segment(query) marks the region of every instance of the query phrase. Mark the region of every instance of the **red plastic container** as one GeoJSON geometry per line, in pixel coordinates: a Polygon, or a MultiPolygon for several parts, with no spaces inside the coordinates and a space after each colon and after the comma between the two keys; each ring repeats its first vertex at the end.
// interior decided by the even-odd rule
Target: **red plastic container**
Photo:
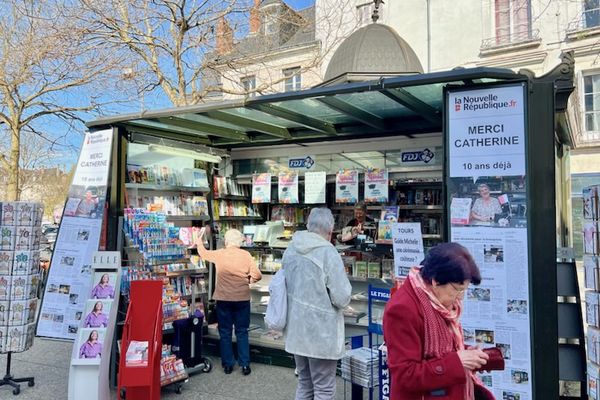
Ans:
{"type": "Polygon", "coordinates": [[[118,390],[118,399],[123,400],[160,400],[160,365],[162,345],[162,328],[163,322],[162,295],[163,285],[162,281],[132,281],[130,291],[130,300],[121,341],[121,355],[119,363],[118,390]],[[125,354],[131,340],[148,342],[148,365],[144,367],[127,367],[125,354]]]}

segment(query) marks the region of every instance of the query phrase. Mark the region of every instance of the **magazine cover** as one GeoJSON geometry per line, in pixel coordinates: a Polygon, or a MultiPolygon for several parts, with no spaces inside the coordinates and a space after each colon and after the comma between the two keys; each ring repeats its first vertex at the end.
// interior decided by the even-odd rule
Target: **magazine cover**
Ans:
{"type": "Polygon", "coordinates": [[[271,173],[263,173],[261,174],[254,174],[252,180],[252,203],[269,203],[271,200],[271,173]]]}
{"type": "Polygon", "coordinates": [[[140,174],[140,170],[141,166],[140,165],[132,164],[127,164],[126,169],[127,167],[127,172],[128,182],[131,183],[142,183],[142,179],[140,174]]]}
{"type": "Polygon", "coordinates": [[[386,203],[388,200],[388,173],[387,169],[382,169],[377,168],[373,169],[370,169],[365,172],[364,197],[365,203],[386,203]]]}
{"type": "Polygon", "coordinates": [[[125,362],[127,367],[146,367],[148,364],[148,341],[139,341],[131,340],[126,352],[126,360],[125,362]]]}
{"type": "Polygon", "coordinates": [[[584,275],[584,280],[586,289],[598,290],[599,286],[599,265],[597,256],[589,255],[583,255],[584,275]]]}
{"type": "Polygon", "coordinates": [[[598,186],[591,186],[583,189],[582,193],[583,197],[583,219],[598,219],[598,186]]]}
{"type": "Polygon", "coordinates": [[[378,223],[378,231],[377,238],[376,242],[382,244],[392,244],[392,226],[394,222],[389,220],[380,220],[378,223]]]}
{"type": "Polygon", "coordinates": [[[336,174],[336,203],[346,203],[353,204],[358,202],[358,190],[359,186],[358,179],[358,171],[351,169],[347,169],[341,170],[336,174]]]}
{"type": "Polygon", "coordinates": [[[469,224],[471,208],[472,198],[453,198],[451,202],[450,210],[451,218],[451,225],[465,225],[469,224]]]}
{"type": "Polygon", "coordinates": [[[384,221],[388,221],[397,222],[398,220],[398,206],[386,206],[382,208],[380,220],[384,221]]]}

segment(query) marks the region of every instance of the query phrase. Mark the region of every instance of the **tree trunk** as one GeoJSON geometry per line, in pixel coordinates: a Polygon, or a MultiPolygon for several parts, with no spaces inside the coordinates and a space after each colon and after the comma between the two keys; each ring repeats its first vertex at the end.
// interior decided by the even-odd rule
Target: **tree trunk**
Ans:
{"type": "Polygon", "coordinates": [[[9,164],[7,172],[8,174],[8,184],[6,196],[7,196],[6,201],[15,201],[19,200],[19,172],[20,150],[20,129],[16,128],[12,128],[11,147],[9,159],[9,164]]]}

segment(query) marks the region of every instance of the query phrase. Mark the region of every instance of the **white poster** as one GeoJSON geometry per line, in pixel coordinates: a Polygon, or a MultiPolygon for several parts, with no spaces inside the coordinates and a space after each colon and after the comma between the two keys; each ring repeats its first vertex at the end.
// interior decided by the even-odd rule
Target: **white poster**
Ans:
{"type": "Polygon", "coordinates": [[[424,258],[424,251],[421,226],[421,223],[394,223],[392,226],[393,250],[394,258],[394,273],[396,277],[407,276],[410,268],[419,265],[424,258]]]}
{"type": "Polygon", "coordinates": [[[452,92],[448,94],[448,127],[449,141],[448,145],[449,157],[450,177],[469,177],[503,175],[525,175],[525,149],[524,100],[523,87],[519,85],[504,87],[491,87],[486,89],[452,92]]]}
{"type": "Polygon", "coordinates": [[[320,172],[306,172],[304,185],[305,189],[305,204],[326,204],[326,174],[325,170],[320,172]]]}
{"type": "Polygon", "coordinates": [[[506,366],[505,370],[478,374],[497,399],[532,400],[531,369],[531,337],[529,308],[529,268],[526,183],[524,94],[523,85],[514,85],[448,93],[448,133],[449,165],[447,181],[450,206],[450,240],[462,244],[470,251],[481,272],[482,280],[480,285],[470,285],[465,296],[462,323],[466,345],[485,347],[497,347],[503,352],[506,366]]]}
{"type": "Polygon", "coordinates": [[[350,169],[346,169],[338,172],[336,176],[336,203],[347,203],[352,204],[358,202],[358,197],[359,183],[358,181],[359,175],[357,170],[350,169]]]}
{"type": "Polygon", "coordinates": [[[299,202],[298,191],[298,176],[297,172],[283,172],[278,174],[278,198],[280,203],[289,204],[296,204],[299,202]]]}
{"type": "Polygon", "coordinates": [[[113,130],[105,130],[92,133],[87,133],[80,154],[71,186],[68,193],[67,206],[61,222],[51,261],[51,266],[47,281],[37,329],[37,336],[68,339],[76,339],[84,308],[91,290],[90,281],[92,255],[97,251],[99,246],[111,153],[113,130]]]}
{"type": "Polygon", "coordinates": [[[262,173],[260,174],[254,174],[252,180],[252,203],[270,203],[271,199],[271,173],[262,173]]]}
{"type": "Polygon", "coordinates": [[[376,168],[365,171],[364,196],[364,201],[367,203],[387,203],[388,199],[388,169],[380,169],[376,168]]]}
{"type": "Polygon", "coordinates": [[[527,230],[515,228],[498,229],[491,227],[452,227],[451,241],[460,243],[469,250],[480,269],[483,281],[479,286],[470,285],[465,296],[462,324],[464,333],[465,345],[500,348],[505,358],[505,370],[480,374],[480,377],[498,399],[509,398],[531,399],[531,353],[528,261],[527,252],[527,230]]]}

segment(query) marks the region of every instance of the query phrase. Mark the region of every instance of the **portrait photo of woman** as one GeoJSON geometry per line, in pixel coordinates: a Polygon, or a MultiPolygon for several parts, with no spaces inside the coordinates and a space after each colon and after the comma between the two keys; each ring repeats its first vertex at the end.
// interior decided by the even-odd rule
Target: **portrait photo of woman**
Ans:
{"type": "MultiPolygon", "coordinates": [[[[101,343],[98,330],[95,329],[90,331],[89,335],[85,341],[81,346],[79,352],[79,358],[88,359],[100,358],[102,351],[102,343],[101,343]]],[[[84,336],[87,331],[83,331],[84,336]]]]}
{"type": "MultiPolygon", "coordinates": [[[[111,283],[110,276],[115,274],[103,273],[95,273],[100,276],[98,283],[92,290],[91,297],[93,299],[114,299],[115,290],[113,285],[111,283]]],[[[114,282],[114,275],[113,280],[114,282]]]]}
{"type": "Polygon", "coordinates": [[[477,189],[480,197],[476,199],[471,210],[471,223],[478,225],[488,225],[494,223],[495,214],[502,214],[502,209],[498,199],[490,195],[491,191],[487,184],[483,183],[478,185],[477,189]]]}
{"type": "Polygon", "coordinates": [[[108,324],[108,311],[104,313],[104,303],[101,301],[96,301],[93,306],[92,310],[87,314],[84,320],[84,328],[106,328],[108,324]]]}

